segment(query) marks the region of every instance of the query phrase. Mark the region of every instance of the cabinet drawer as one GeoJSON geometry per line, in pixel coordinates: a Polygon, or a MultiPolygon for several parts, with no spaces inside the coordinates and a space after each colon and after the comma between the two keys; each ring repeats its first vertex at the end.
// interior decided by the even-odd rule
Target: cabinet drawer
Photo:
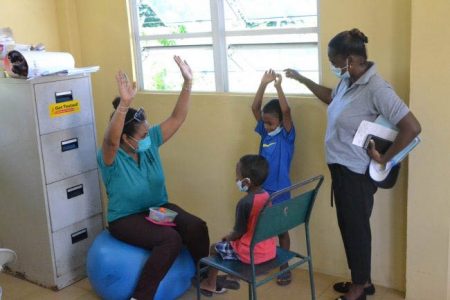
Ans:
{"type": "Polygon", "coordinates": [[[88,124],[93,122],[92,109],[92,100],[89,77],[77,78],[68,80],[51,82],[36,84],[34,89],[35,93],[37,113],[40,133],[45,134],[69,128],[88,124]],[[52,107],[57,110],[52,113],[51,110],[52,107]]]}
{"type": "Polygon", "coordinates": [[[101,232],[103,227],[102,220],[102,216],[101,214],[94,217],[84,220],[56,232],[52,234],[55,259],[57,278],[72,270],[85,265],[88,249],[97,235],[101,232]]]}
{"type": "Polygon", "coordinates": [[[96,148],[93,125],[87,125],[79,127],[72,128],[41,136],[41,143],[45,174],[47,184],[51,183],[98,168],[97,167],[96,156],[96,148]]]}
{"type": "Polygon", "coordinates": [[[49,205],[52,233],[65,227],[88,218],[94,215],[101,213],[102,209],[100,194],[99,178],[97,170],[88,172],[53,183],[47,186],[47,190],[49,205]]]}

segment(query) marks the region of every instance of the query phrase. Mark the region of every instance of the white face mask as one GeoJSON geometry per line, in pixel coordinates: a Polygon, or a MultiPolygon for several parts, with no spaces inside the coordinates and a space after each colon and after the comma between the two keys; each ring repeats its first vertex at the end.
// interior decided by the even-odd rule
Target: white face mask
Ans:
{"type": "Polygon", "coordinates": [[[348,61],[347,59],[347,63],[345,67],[341,68],[337,67],[332,64],[331,65],[331,70],[334,74],[336,77],[341,78],[339,79],[345,78],[350,76],[348,72],[348,61]],[[344,69],[347,70],[346,72],[342,73],[342,72],[344,69]]]}
{"type": "Polygon", "coordinates": [[[239,191],[243,192],[247,192],[248,191],[248,187],[246,184],[245,186],[243,180],[248,180],[250,183],[250,179],[248,178],[244,178],[244,179],[236,181],[236,184],[239,190],[239,191]]]}
{"type": "Polygon", "coordinates": [[[282,129],[281,126],[278,126],[276,129],[268,133],[269,136],[274,136],[280,133],[282,129]]]}

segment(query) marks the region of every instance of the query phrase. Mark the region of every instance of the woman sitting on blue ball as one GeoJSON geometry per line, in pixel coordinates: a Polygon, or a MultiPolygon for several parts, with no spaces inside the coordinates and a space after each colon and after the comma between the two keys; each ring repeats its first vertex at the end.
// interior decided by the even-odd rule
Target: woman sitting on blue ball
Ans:
{"type": "Polygon", "coordinates": [[[193,258],[195,263],[202,257],[208,256],[209,246],[209,239],[207,225],[203,220],[185,211],[175,204],[169,203],[165,183],[162,164],[159,154],[159,147],[173,136],[183,123],[187,115],[190,99],[192,80],[192,72],[188,64],[176,55],[174,59],[178,66],[184,79],[184,83],[177,102],[171,115],[163,122],[150,128],[143,109],[136,110],[130,106],[136,93],[136,87],[128,81],[126,74],[120,72],[116,75],[120,96],[114,100],[113,105],[115,109],[105,133],[101,149],[98,152],[98,162],[109,200],[108,207],[108,220],[110,233],[116,238],[124,242],[153,251],[151,255],[145,264],[132,297],[139,300],[148,299],[153,299],[159,284],[180,252],[182,244],[186,245],[193,258]],[[178,213],[174,221],[175,227],[156,225],[145,219],[148,214],[149,207],[165,207],[178,213]]]}

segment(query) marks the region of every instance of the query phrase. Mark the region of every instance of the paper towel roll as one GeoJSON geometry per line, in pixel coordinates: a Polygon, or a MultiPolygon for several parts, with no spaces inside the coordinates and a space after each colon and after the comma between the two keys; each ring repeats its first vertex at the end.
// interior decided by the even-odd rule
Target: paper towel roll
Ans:
{"type": "Polygon", "coordinates": [[[9,75],[13,77],[25,77],[30,78],[74,68],[75,64],[73,56],[69,53],[63,52],[30,51],[20,51],[15,50],[8,52],[8,56],[9,63],[6,69],[9,75]],[[11,57],[19,57],[23,58],[15,62],[11,57]],[[25,65],[21,64],[22,59],[25,61],[25,65]],[[15,64],[17,68],[13,68],[15,64]],[[20,67],[22,71],[19,71],[20,67]]]}

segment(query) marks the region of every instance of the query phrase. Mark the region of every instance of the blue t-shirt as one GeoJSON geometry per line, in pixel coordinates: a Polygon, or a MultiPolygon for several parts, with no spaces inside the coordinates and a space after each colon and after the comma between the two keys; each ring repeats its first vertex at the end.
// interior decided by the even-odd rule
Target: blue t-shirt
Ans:
{"type": "MultiPolygon", "coordinates": [[[[276,136],[269,136],[261,119],[257,124],[255,131],[261,136],[261,140],[259,154],[266,158],[269,164],[269,174],[263,186],[265,190],[271,194],[274,192],[291,185],[290,175],[290,167],[294,151],[295,135],[294,125],[288,133],[284,127],[276,136]]],[[[290,198],[290,194],[287,193],[276,198],[273,202],[276,203],[290,198]]]]}
{"type": "Polygon", "coordinates": [[[133,214],[146,211],[151,207],[156,206],[160,206],[168,202],[168,198],[165,184],[165,180],[159,152],[159,148],[163,141],[160,125],[152,127],[149,131],[149,135],[151,140],[151,146],[149,150],[139,154],[139,164],[120,147],[111,166],[106,166],[103,159],[103,154],[101,148],[98,152],[97,159],[99,167],[109,200],[108,205],[108,222],[133,214]]]}

